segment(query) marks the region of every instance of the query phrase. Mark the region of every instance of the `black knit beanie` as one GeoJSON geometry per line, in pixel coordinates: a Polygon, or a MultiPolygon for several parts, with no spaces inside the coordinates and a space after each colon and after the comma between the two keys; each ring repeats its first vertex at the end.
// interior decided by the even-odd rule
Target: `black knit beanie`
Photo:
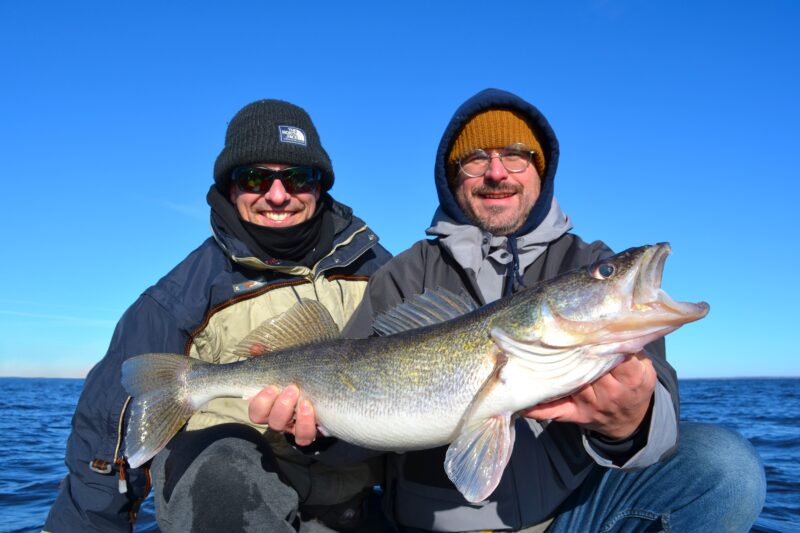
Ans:
{"type": "Polygon", "coordinates": [[[230,122],[226,132],[225,145],[216,160],[214,167],[214,183],[223,191],[227,190],[227,184],[233,169],[239,166],[260,163],[279,163],[297,166],[311,166],[322,170],[322,190],[327,191],[333,186],[334,175],[330,158],[322,146],[316,128],[305,110],[293,104],[279,100],[270,99],[253,102],[241,109],[230,122]]]}

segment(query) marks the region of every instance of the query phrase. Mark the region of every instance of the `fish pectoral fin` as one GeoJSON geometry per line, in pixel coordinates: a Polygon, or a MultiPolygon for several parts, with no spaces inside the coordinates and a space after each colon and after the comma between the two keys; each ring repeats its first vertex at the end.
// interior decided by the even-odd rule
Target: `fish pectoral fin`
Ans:
{"type": "Polygon", "coordinates": [[[472,311],[478,308],[477,304],[468,296],[464,294],[456,294],[443,288],[438,288],[434,290],[426,289],[423,293],[409,297],[402,303],[377,316],[373,323],[373,328],[381,337],[447,321],[472,311]]]}
{"type": "Polygon", "coordinates": [[[496,415],[486,418],[480,418],[477,412],[497,387],[500,375],[508,360],[504,354],[497,352],[495,366],[465,411],[457,430],[457,436],[446,451],[445,469],[450,479],[467,500],[474,503],[484,500],[493,492],[499,482],[512,450],[515,436],[512,417],[510,413],[496,415]]]}
{"type": "Polygon", "coordinates": [[[495,327],[490,330],[490,336],[497,346],[501,350],[508,355],[521,358],[532,363],[551,364],[560,362],[573,356],[583,348],[579,346],[555,347],[545,345],[536,339],[523,341],[513,338],[500,328],[495,327]]]}
{"type": "Polygon", "coordinates": [[[265,320],[233,348],[232,355],[240,359],[245,359],[262,356],[276,351],[339,338],[340,331],[327,309],[318,300],[302,299],[287,311],[275,317],[265,320]]]}
{"type": "Polygon", "coordinates": [[[512,452],[515,438],[514,419],[509,413],[494,416],[478,421],[466,427],[450,445],[446,453],[445,472],[467,501],[475,503],[485,500],[497,487],[512,452]]]}

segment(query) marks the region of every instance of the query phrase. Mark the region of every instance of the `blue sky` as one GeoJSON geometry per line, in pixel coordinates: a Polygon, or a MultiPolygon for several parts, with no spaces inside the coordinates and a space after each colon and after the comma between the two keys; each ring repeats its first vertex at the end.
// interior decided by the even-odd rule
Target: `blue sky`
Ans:
{"type": "Polygon", "coordinates": [[[457,105],[482,88],[498,86],[528,99],[546,113],[560,140],[562,152],[555,194],[584,240],[602,239],[616,249],[662,241],[673,244],[663,284],[675,299],[709,301],[710,316],[669,336],[668,356],[682,377],[800,376],[800,355],[796,342],[799,260],[796,216],[800,119],[798,71],[800,4],[792,1],[646,2],[637,1],[513,2],[285,2],[169,3],[45,2],[0,2],[0,60],[5,76],[0,88],[0,158],[5,192],[0,198],[3,250],[0,271],[0,376],[81,376],[104,354],[115,324],[129,304],[209,235],[206,193],[228,120],[244,105],[259,98],[281,98],[300,105],[310,113],[333,160],[337,180],[332,193],[368,222],[395,254],[422,237],[437,204],[431,171],[439,137],[457,105]]]}

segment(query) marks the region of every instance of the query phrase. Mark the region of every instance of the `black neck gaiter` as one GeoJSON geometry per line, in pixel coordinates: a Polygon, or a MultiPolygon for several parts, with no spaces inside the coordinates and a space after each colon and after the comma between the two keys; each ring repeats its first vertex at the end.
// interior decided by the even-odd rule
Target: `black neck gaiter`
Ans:
{"type": "Polygon", "coordinates": [[[304,222],[285,228],[274,228],[257,225],[244,220],[240,217],[236,207],[217,188],[212,186],[208,193],[207,200],[212,209],[212,216],[223,229],[245,243],[255,256],[265,262],[271,259],[288,261],[310,267],[331,250],[334,235],[332,214],[330,210],[330,197],[326,194],[321,195],[314,215],[304,222]]]}

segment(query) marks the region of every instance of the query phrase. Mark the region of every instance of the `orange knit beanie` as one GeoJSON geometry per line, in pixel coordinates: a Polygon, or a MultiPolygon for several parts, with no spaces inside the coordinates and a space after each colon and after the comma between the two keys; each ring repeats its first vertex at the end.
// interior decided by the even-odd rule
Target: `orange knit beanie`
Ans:
{"type": "Polygon", "coordinates": [[[530,147],[534,152],[533,162],[540,177],[544,175],[546,164],[541,146],[533,130],[521,115],[513,111],[498,109],[491,109],[475,115],[465,123],[461,130],[455,138],[447,158],[448,167],[452,169],[456,168],[459,159],[471,151],[477,149],[501,148],[517,143],[522,143],[530,147]]]}

